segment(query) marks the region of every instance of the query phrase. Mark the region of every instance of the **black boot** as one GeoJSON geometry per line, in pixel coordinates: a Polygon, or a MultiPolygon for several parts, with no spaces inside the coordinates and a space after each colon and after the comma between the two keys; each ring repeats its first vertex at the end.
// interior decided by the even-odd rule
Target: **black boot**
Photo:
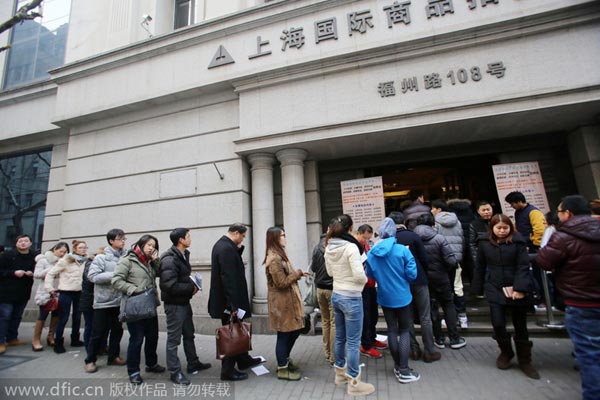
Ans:
{"type": "Polygon", "coordinates": [[[497,368],[502,369],[506,369],[510,367],[512,358],[515,356],[510,338],[506,339],[497,339],[498,344],[501,352],[496,361],[497,368]]]}
{"type": "Polygon", "coordinates": [[[79,337],[79,335],[75,336],[71,336],[71,347],[82,347],[84,346],[84,342],[81,341],[79,337]]]}
{"type": "Polygon", "coordinates": [[[66,352],[66,350],[64,346],[64,338],[55,338],[54,352],[58,354],[61,354],[66,352]]]}
{"type": "Polygon", "coordinates": [[[532,366],[531,362],[532,358],[531,353],[532,345],[532,341],[519,341],[515,340],[515,345],[517,354],[518,362],[520,368],[525,374],[527,376],[532,379],[540,379],[540,376],[536,369],[532,366]]]}

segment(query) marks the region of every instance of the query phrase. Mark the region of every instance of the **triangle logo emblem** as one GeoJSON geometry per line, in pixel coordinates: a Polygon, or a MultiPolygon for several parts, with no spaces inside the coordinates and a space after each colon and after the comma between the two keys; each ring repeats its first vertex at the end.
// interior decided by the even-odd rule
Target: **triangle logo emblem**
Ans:
{"type": "Polygon", "coordinates": [[[212,59],[207,69],[209,69],[229,64],[235,63],[235,61],[223,45],[220,45],[212,59]]]}

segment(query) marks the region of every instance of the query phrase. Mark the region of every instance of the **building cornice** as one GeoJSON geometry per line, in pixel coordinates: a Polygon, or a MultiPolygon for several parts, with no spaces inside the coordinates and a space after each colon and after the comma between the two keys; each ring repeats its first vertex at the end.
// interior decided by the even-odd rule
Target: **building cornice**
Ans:
{"type": "Polygon", "coordinates": [[[54,81],[60,84],[148,59],[170,52],[198,45],[216,39],[225,37],[286,20],[336,7],[340,5],[358,2],[358,0],[283,0],[270,2],[228,15],[204,21],[194,25],[138,42],[80,60],[75,61],[50,71],[54,81]]]}
{"type": "Polygon", "coordinates": [[[0,92],[0,107],[26,102],[35,99],[55,95],[57,91],[57,85],[53,82],[45,81],[42,82],[0,92]]]}
{"type": "Polygon", "coordinates": [[[237,93],[258,88],[281,84],[287,82],[362,68],[412,59],[479,46],[483,46],[506,41],[594,23],[600,21],[600,2],[569,7],[565,9],[555,10],[531,16],[512,19],[478,27],[425,37],[416,40],[389,45],[373,49],[366,49],[354,53],[306,62],[287,67],[270,70],[263,73],[237,79],[232,82],[237,93]]]}

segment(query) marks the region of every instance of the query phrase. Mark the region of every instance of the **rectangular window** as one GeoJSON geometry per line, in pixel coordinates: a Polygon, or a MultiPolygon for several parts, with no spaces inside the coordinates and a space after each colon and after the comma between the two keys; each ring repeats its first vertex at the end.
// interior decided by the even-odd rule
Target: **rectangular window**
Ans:
{"type": "MultiPolygon", "coordinates": [[[[6,89],[34,82],[46,80],[49,78],[48,71],[63,65],[65,53],[71,5],[71,0],[44,0],[42,11],[36,10],[44,15],[32,20],[26,20],[14,26],[11,30],[11,47],[8,51],[8,60],[6,65],[3,88],[6,89]]],[[[30,0],[19,0],[14,12],[27,3],[30,0]]]]}
{"type": "Polygon", "coordinates": [[[30,207],[33,203],[33,194],[31,193],[27,193],[26,195],[25,193],[25,198],[24,207],[30,207]]]}
{"type": "Polygon", "coordinates": [[[34,239],[34,249],[39,249],[40,241],[36,239],[41,235],[38,229],[45,216],[45,202],[41,201],[47,198],[49,176],[52,154],[52,150],[44,150],[31,153],[27,153],[0,158],[0,217],[0,244],[13,247],[15,236],[23,233],[28,234],[34,239]],[[36,171],[33,177],[31,171],[36,171]],[[13,197],[17,203],[13,203],[13,197]]]}
{"type": "Polygon", "coordinates": [[[174,25],[174,29],[177,29],[194,24],[195,0],[175,0],[174,25]]]}

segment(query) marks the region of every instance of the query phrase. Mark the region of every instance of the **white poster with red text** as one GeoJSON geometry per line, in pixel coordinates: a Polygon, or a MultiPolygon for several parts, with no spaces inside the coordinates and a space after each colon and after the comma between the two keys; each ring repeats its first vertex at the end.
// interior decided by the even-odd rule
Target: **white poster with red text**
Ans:
{"type": "Polygon", "coordinates": [[[550,211],[548,202],[542,178],[538,161],[492,165],[498,196],[499,197],[503,213],[510,217],[514,221],[514,209],[504,200],[507,194],[514,191],[518,191],[523,193],[528,203],[533,205],[545,214],[550,211]]]}
{"type": "Polygon", "coordinates": [[[358,229],[358,227],[364,224],[369,224],[376,232],[379,225],[385,217],[385,207],[382,176],[345,181],[340,182],[341,186],[343,213],[351,216],[354,223],[354,230],[358,229]]]}

